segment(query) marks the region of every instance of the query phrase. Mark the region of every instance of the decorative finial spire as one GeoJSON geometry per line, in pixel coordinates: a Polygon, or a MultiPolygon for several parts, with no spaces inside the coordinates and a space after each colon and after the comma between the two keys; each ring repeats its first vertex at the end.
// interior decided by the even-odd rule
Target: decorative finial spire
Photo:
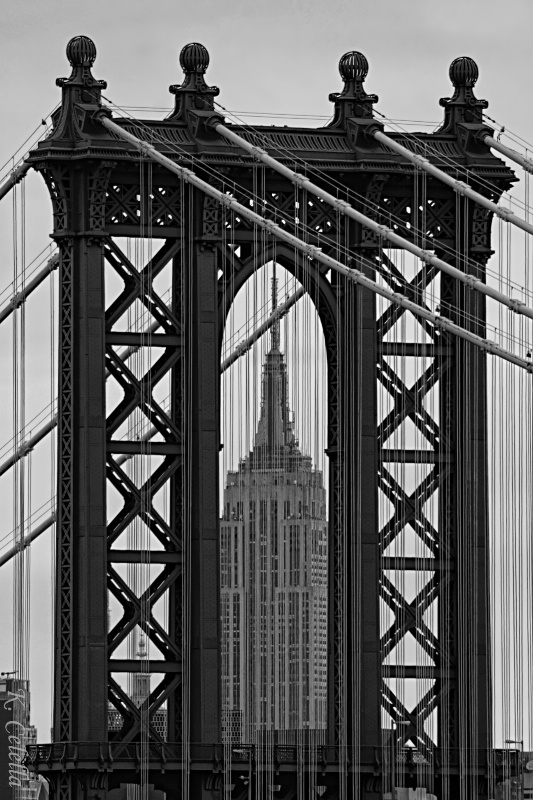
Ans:
{"type": "Polygon", "coordinates": [[[479,70],[475,61],[469,57],[459,57],[452,62],[449,69],[449,77],[455,88],[466,87],[472,88],[477,82],[479,75],[479,70]]]}
{"type": "Polygon", "coordinates": [[[204,78],[210,60],[207,48],[199,43],[191,43],[182,48],[179,58],[179,62],[186,78],[181,85],[171,85],[168,90],[176,96],[175,110],[168,118],[174,120],[184,116],[187,110],[205,111],[214,109],[214,97],[218,96],[219,90],[217,86],[209,87],[204,78]]]}
{"type": "Polygon", "coordinates": [[[339,71],[344,83],[344,90],[340,93],[333,93],[329,95],[330,101],[335,103],[335,117],[330,127],[344,127],[346,119],[353,118],[373,118],[372,106],[379,101],[377,95],[370,95],[365,92],[363,85],[369,70],[368,60],[361,52],[351,51],[344,54],[339,61],[339,71]]]}
{"type": "Polygon", "coordinates": [[[68,42],[66,50],[67,57],[72,67],[83,66],[92,67],[96,58],[97,53],[95,44],[89,37],[83,36],[75,36],[68,42]]]}
{"type": "Polygon", "coordinates": [[[68,43],[66,49],[66,55],[72,67],[72,72],[69,78],[58,78],[55,83],[62,88],[69,86],[85,86],[87,90],[91,91],[91,96],[84,100],[89,103],[94,102],[94,91],[96,91],[98,102],[100,98],[100,90],[107,87],[106,81],[95,80],[92,74],[91,69],[96,59],[97,51],[93,40],[85,36],[75,36],[68,43]]]}
{"type": "Polygon", "coordinates": [[[179,62],[185,74],[196,73],[204,74],[206,72],[210,59],[208,51],[206,47],[199,43],[189,43],[180,51],[179,62]]]}
{"type": "MultiPolygon", "coordinates": [[[[253,458],[259,458],[264,466],[267,462],[270,468],[281,468],[281,461],[291,453],[295,453],[295,440],[290,418],[286,366],[284,357],[280,350],[279,318],[271,327],[271,347],[266,356],[263,365],[261,404],[261,413],[254,442],[253,458]]],[[[278,308],[277,296],[278,284],[275,261],[271,283],[271,314],[278,308]]]]}
{"type": "Polygon", "coordinates": [[[441,98],[439,102],[445,109],[445,119],[443,127],[440,132],[445,132],[452,128],[458,123],[472,123],[483,124],[483,110],[488,107],[488,101],[475,98],[473,89],[479,76],[479,70],[475,61],[468,57],[459,57],[452,62],[449,69],[449,76],[454,88],[453,98],[441,98]]]}
{"type": "Polygon", "coordinates": [[[101,126],[96,123],[93,118],[94,112],[101,107],[101,91],[107,87],[107,83],[102,80],[96,80],[92,73],[92,67],[96,59],[97,53],[95,43],[87,36],[76,36],[69,41],[66,48],[66,54],[72,69],[71,75],[67,78],[58,78],[55,83],[62,88],[62,100],[61,107],[52,115],[53,131],[49,140],[62,140],[66,139],[75,141],[86,140],[94,137],[102,137],[103,133],[101,126]]]}
{"type": "Polygon", "coordinates": [[[349,51],[342,56],[339,62],[339,71],[342,78],[345,83],[349,81],[359,81],[361,86],[368,74],[369,68],[368,61],[364,55],[357,51],[349,51]]]}
{"type": "MultiPolygon", "coordinates": [[[[271,351],[279,352],[280,342],[280,334],[279,319],[272,325],[271,332],[271,351]]],[[[277,295],[278,283],[276,275],[276,268],[274,263],[271,292],[272,312],[273,314],[277,308],[277,295]]]]}

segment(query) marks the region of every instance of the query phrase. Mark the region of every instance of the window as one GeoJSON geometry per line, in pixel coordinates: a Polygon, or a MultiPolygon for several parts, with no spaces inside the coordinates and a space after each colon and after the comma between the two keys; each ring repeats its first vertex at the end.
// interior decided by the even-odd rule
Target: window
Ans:
{"type": "Polygon", "coordinates": [[[259,529],[260,538],[263,539],[266,537],[267,529],[267,500],[261,500],[260,503],[259,529]]]}
{"type": "Polygon", "coordinates": [[[300,581],[300,556],[299,525],[289,525],[289,562],[290,584],[294,586],[298,585],[300,581]]]}
{"type": "Polygon", "coordinates": [[[229,550],[228,531],[226,527],[222,527],[221,530],[221,584],[223,588],[228,586],[229,574],[228,576],[229,558],[229,550]]]}
{"type": "Polygon", "coordinates": [[[238,574],[239,572],[239,556],[238,533],[238,529],[236,526],[234,529],[234,548],[233,557],[234,573],[233,586],[238,588],[239,580],[238,574]]]}

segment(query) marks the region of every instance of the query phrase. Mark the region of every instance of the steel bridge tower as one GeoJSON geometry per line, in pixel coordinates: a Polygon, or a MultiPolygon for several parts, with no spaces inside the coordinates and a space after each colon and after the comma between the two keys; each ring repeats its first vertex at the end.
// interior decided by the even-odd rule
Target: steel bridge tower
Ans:
{"type": "MultiPolygon", "coordinates": [[[[234,296],[256,267],[273,257],[300,280],[307,267],[293,249],[272,239],[259,243],[251,226],[107,132],[97,120],[104,83],[92,77],[96,49],[90,38],[75,37],[66,48],[72,75],[57,81],[63,93],[51,133],[30,156],[47,184],[53,204],[53,237],[60,250],[59,449],[55,647],[54,743],[31,749],[30,765],[49,780],[54,800],[109,799],[121,784],[138,783],[142,773],[171,800],[222,798],[224,770],[231,770],[231,797],[242,800],[253,795],[241,776],[254,773],[253,752],[230,767],[224,762],[219,691],[218,464],[220,444],[220,352],[224,322],[234,296]],[[148,666],[162,681],[138,709],[116,677],[140,670],[139,661],[119,658],[116,651],[164,592],[168,592],[168,630],[150,613],[142,624],[146,637],[163,655],[148,666]],[[148,561],[163,568],[140,598],[124,579],[121,565],[148,561]],[[137,408],[160,435],[154,443],[115,435],[137,408]],[[149,552],[117,546],[117,539],[138,518],[158,544],[149,552]],[[162,246],[137,269],[120,238],[162,240],[162,246]],[[148,755],[141,756],[142,715],[151,719],[164,702],[167,708],[167,742],[151,725],[148,755]],[[161,457],[151,476],[135,482],[121,464],[125,455],[161,457]],[[157,329],[150,336],[124,330],[118,322],[137,303],[157,329]],[[128,348],[150,348],[150,366],[140,378],[128,363],[128,348]],[[105,375],[114,377],[124,395],[111,412],[105,408],[105,375]],[[163,302],[153,284],[165,268],[172,270],[172,300],[163,302]],[[154,388],[169,375],[173,400],[169,411],[154,399],[154,388]],[[103,290],[106,269],[122,280],[122,290],[107,304],[103,290]],[[158,512],[152,497],[165,485],[170,499],[170,523],[158,512]],[[110,519],[106,507],[106,483],[121,497],[122,507],[110,519]],[[121,619],[108,630],[108,596],[121,606],[121,619]],[[120,732],[107,732],[110,706],[124,719],[120,732]],[[182,641],[189,632],[189,664],[184,663],[182,641]]],[[[397,763],[405,786],[415,786],[419,765],[431,767],[437,797],[487,798],[491,748],[491,691],[487,596],[488,579],[486,354],[427,322],[425,343],[394,340],[393,330],[404,311],[391,306],[378,318],[374,294],[316,266],[310,289],[324,331],[328,360],[328,455],[330,462],[329,665],[327,746],[314,756],[323,798],[380,798],[386,790],[387,746],[398,754],[409,739],[416,745],[416,758],[397,763]],[[409,633],[431,661],[424,674],[430,688],[413,710],[406,709],[390,687],[401,668],[387,662],[391,650],[409,633]],[[387,545],[408,525],[431,551],[426,559],[384,556],[387,545]],[[431,444],[425,451],[387,448],[387,439],[409,419],[431,444]],[[430,573],[423,590],[408,603],[389,576],[392,569],[430,573]],[[394,463],[426,463],[428,477],[410,494],[394,480],[394,463]],[[392,368],[390,356],[408,357],[425,366],[410,389],[392,368]],[[392,409],[378,425],[376,402],[378,380],[393,397],[392,409]],[[393,516],[379,529],[378,492],[393,504],[393,516]],[[397,620],[384,632],[380,630],[380,597],[397,620]],[[432,418],[424,401],[431,389],[438,396],[439,415],[432,418]],[[392,742],[381,727],[384,710],[396,724],[392,742]],[[437,710],[437,743],[424,730],[433,711],[437,710]],[[423,504],[438,497],[438,518],[428,520],[423,504]],[[432,630],[424,614],[438,600],[437,626],[432,630]]],[[[346,187],[338,195],[387,225],[394,216],[401,232],[444,258],[482,278],[490,253],[491,214],[410,165],[369,135],[381,125],[372,112],[378,97],[365,93],[366,59],[354,51],[339,60],[343,91],[331,95],[334,120],[324,128],[260,127],[261,135],[285,164],[299,158],[346,187]]],[[[184,83],[169,88],[175,97],[175,111],[164,121],[115,120],[169,156],[211,180],[208,168],[214,165],[238,199],[240,186],[266,197],[265,214],[287,213],[294,219],[295,186],[216,135],[210,125],[219,91],[204,80],[210,56],[202,45],[189,44],[181,52],[184,83]]],[[[441,100],[445,120],[437,133],[389,134],[452,174],[467,166],[470,183],[487,195],[483,179],[491,179],[493,201],[514,181],[513,173],[483,145],[483,102],[474,96],[477,66],[463,57],[450,66],[453,96],[441,100]]],[[[352,252],[372,259],[389,287],[419,303],[438,270],[424,266],[409,283],[393,266],[379,237],[310,196],[305,199],[306,223],[316,232],[309,242],[334,255],[338,237],[352,252]]],[[[483,336],[484,299],[441,274],[442,315],[483,336]]],[[[296,798],[297,757],[286,748],[276,754],[276,798],[296,798]]],[[[401,676],[417,679],[417,667],[403,665],[401,676]]],[[[244,138],[252,136],[245,127],[233,126],[244,138]]]]}

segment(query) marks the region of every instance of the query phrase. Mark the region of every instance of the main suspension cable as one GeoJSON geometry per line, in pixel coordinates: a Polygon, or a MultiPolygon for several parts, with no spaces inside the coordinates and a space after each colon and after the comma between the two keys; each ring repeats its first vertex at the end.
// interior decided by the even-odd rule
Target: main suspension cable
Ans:
{"type": "MultiPolygon", "coordinates": [[[[173,143],[171,144],[154,134],[154,131],[146,125],[138,120],[130,119],[131,122],[138,128],[146,131],[149,135],[151,141],[162,144],[188,160],[194,165],[196,160],[194,156],[173,143]]],[[[217,169],[203,162],[201,162],[201,168],[207,171],[223,184],[227,183],[227,178],[219,173],[217,169]]],[[[252,202],[257,203],[262,209],[264,206],[264,200],[257,197],[255,192],[249,193],[242,187],[238,185],[238,190],[243,194],[251,197],[252,202]]],[[[521,306],[525,307],[525,303],[521,300],[509,298],[509,301],[512,305],[514,311],[521,306]]],[[[275,208],[276,215],[290,223],[294,222],[287,215],[275,208]]],[[[339,251],[343,253],[351,261],[351,253],[346,246],[342,246],[339,251]]],[[[517,284],[516,288],[520,290],[523,294],[530,296],[533,301],[533,296],[530,292],[526,292],[523,287],[517,284]]],[[[467,262],[476,270],[480,271],[480,264],[473,262],[467,262]]],[[[368,261],[365,263],[375,271],[379,271],[373,262],[368,261]]],[[[308,233],[311,235],[316,235],[316,231],[310,227],[308,233]]],[[[501,284],[501,277],[495,272],[494,276],[501,284]]],[[[233,180],[229,183],[237,190],[237,185],[233,180]]],[[[300,227],[307,230],[307,226],[300,221],[300,227]]],[[[483,269],[484,273],[492,274],[490,269],[483,269]]],[[[297,159],[293,160],[300,160],[307,170],[307,162],[297,159]]],[[[123,112],[123,109],[113,104],[116,109],[123,112]]],[[[450,251],[453,258],[456,257],[455,251],[450,251]]],[[[512,289],[512,282],[508,280],[507,283],[512,289]]],[[[483,320],[478,319],[477,322],[484,324],[483,320]]],[[[439,249],[447,249],[439,244],[439,249]]],[[[275,145],[272,149],[279,150],[275,145]]],[[[271,144],[266,139],[266,145],[271,144]]],[[[362,198],[364,202],[367,199],[362,198]]],[[[529,349],[529,343],[526,348],[529,349]]],[[[460,272],[461,276],[464,273],[460,272]]],[[[421,251],[426,253],[427,251],[421,251]]]]}
{"type": "MultiPolygon", "coordinates": [[[[286,157],[290,157],[293,162],[302,166],[307,175],[313,174],[319,176],[322,182],[337,190],[346,193],[347,198],[357,200],[381,215],[385,215],[390,222],[412,234],[418,234],[422,239],[427,238],[427,234],[411,222],[408,228],[404,219],[384,209],[377,203],[357,192],[352,188],[348,188],[320,168],[298,156],[292,151],[276,142],[271,141],[265,132],[242,120],[215,101],[215,105],[227,115],[234,116],[238,124],[257,137],[271,151],[275,151],[286,157]]],[[[517,289],[533,299],[533,294],[523,286],[507,278],[508,287],[517,289]]],[[[442,242],[438,242],[439,249],[453,257],[456,255],[454,249],[442,242]]],[[[501,282],[501,276],[489,267],[485,267],[484,271],[487,276],[492,276],[496,281],[501,282]]],[[[412,132],[403,131],[422,145],[427,146],[427,141],[418,139],[412,132]]],[[[480,265],[465,258],[464,263],[478,270],[480,265]]],[[[481,180],[485,185],[493,191],[499,191],[497,187],[487,181],[481,180]]],[[[466,169],[452,162],[451,162],[458,169],[466,169]]],[[[447,159],[442,154],[436,153],[440,158],[447,159]]],[[[510,197],[513,202],[517,202],[516,198],[510,197]]],[[[530,207],[526,204],[526,211],[530,207]]]]}
{"type": "Polygon", "coordinates": [[[413,164],[452,188],[457,194],[469,198],[501,218],[528,233],[533,234],[533,224],[527,222],[516,215],[510,210],[500,206],[473,189],[465,182],[454,178],[430,162],[428,158],[413,152],[379,130],[375,130],[372,135],[375,139],[405,158],[413,164]]]}
{"type": "MultiPolygon", "coordinates": [[[[54,270],[58,268],[59,264],[59,255],[56,253],[47,260],[45,265],[29,282],[25,282],[23,288],[19,291],[14,293],[9,302],[0,312],[0,324],[6,319],[18,308],[24,303],[34,290],[38,288],[41,284],[50,274],[54,270]]],[[[25,275],[26,280],[29,277],[25,275]]]]}
{"type": "MultiPolygon", "coordinates": [[[[335,197],[315,184],[308,178],[300,173],[294,171],[269,155],[265,150],[249,143],[239,135],[222,124],[214,122],[212,127],[220,134],[287,178],[293,183],[306,188],[309,192],[320,198],[343,214],[368,228],[385,240],[414,254],[427,264],[434,266],[472,288],[506,306],[517,313],[533,319],[533,310],[519,300],[511,298],[499,291],[483,283],[480,278],[465,273],[441,259],[432,252],[425,250],[355,209],[346,202],[335,197]]],[[[529,225],[531,232],[533,232],[533,225],[529,225]]],[[[472,196],[469,191],[466,196],[472,196]]],[[[379,132],[375,132],[376,139],[379,132]]],[[[492,203],[495,208],[500,208],[492,203]]]]}
{"type": "MultiPolygon", "coordinates": [[[[395,129],[394,132],[408,136],[410,141],[416,142],[427,155],[433,156],[443,164],[454,170],[458,174],[462,174],[468,179],[473,179],[481,186],[489,191],[494,192],[508,198],[510,203],[513,203],[521,208],[526,213],[531,211],[530,204],[511,194],[509,190],[502,191],[499,187],[489,179],[477,174],[470,168],[467,165],[458,163],[450,156],[442,152],[435,149],[431,140],[423,139],[418,136],[416,132],[408,131],[399,124],[376,109],[373,110],[377,113],[382,120],[395,129]]],[[[389,147],[388,142],[385,146],[389,147]]]]}
{"type": "MultiPolygon", "coordinates": [[[[403,296],[383,288],[358,270],[351,269],[324,253],[317,247],[304,242],[272,221],[266,219],[200,178],[191,170],[178,165],[151,145],[130,133],[109,118],[103,109],[96,117],[101,124],[120,138],[130,143],[143,154],[148,156],[180,177],[185,183],[189,183],[220,202],[225,207],[237,211],[264,230],[291,245],[307,256],[320,262],[354,282],[363,286],[397,304],[430,321],[438,328],[455,334],[489,352],[496,354],[529,371],[533,370],[531,363],[509,352],[489,341],[468,332],[448,320],[430,312],[403,296]]],[[[333,204],[339,211],[356,215],[360,214],[345,203],[333,197],[333,204]]],[[[279,167],[295,177],[294,182],[308,187],[308,179],[279,164],[279,167]]],[[[388,234],[388,238],[397,236],[384,226],[377,225],[361,214],[374,228],[378,234],[388,234]]],[[[465,283],[473,288],[478,288],[479,279],[456,272],[466,278],[465,283]]],[[[520,308],[519,301],[513,301],[502,294],[503,302],[511,308],[520,308]]],[[[440,267],[440,259],[428,262],[440,267]]],[[[525,312],[533,318],[533,310],[527,308],[525,312]]],[[[416,254],[425,253],[419,247],[416,254]]],[[[446,268],[451,267],[445,262],[441,262],[446,268]]],[[[316,187],[317,192],[323,191],[316,187]]]]}
{"type": "MultiPolygon", "coordinates": [[[[290,151],[272,142],[263,134],[257,131],[253,126],[244,125],[256,135],[260,136],[266,146],[278,152],[285,152],[294,161],[301,164],[307,172],[314,172],[322,176],[326,183],[347,192],[348,197],[354,197],[383,215],[383,210],[380,206],[350,189],[348,190],[334,179],[304,160],[296,156],[290,151]]],[[[104,97],[116,110],[126,115],[125,118],[141,130],[146,131],[152,142],[160,143],[190,161],[193,166],[196,161],[196,157],[175,143],[171,143],[156,134],[154,130],[141,121],[130,116],[121,107],[104,97]]],[[[224,184],[228,183],[227,176],[221,175],[216,168],[202,161],[201,168],[211,174],[224,184]]],[[[533,301],[533,293],[508,278],[507,285],[511,290],[516,289],[533,301]]],[[[387,212],[386,216],[391,221],[395,220],[395,226],[406,228],[404,221],[398,217],[387,212]]],[[[487,267],[483,267],[483,274],[492,277],[501,284],[501,276],[487,267]]],[[[438,242],[438,248],[452,257],[456,257],[455,251],[443,243],[438,242]]],[[[463,258],[463,263],[470,266],[475,272],[480,271],[480,264],[463,258]]],[[[262,208],[265,201],[252,193],[248,192],[252,200],[256,200],[262,208]]],[[[407,229],[410,233],[418,233],[423,239],[427,236],[419,231],[414,225],[407,229]]],[[[237,187],[243,195],[248,191],[233,181],[229,181],[236,191],[237,187]]],[[[277,215],[291,221],[284,213],[275,208],[277,215]]],[[[350,258],[350,253],[346,247],[340,248],[350,258]]],[[[316,235],[316,230],[310,229],[310,235],[316,235]]],[[[511,303],[523,303],[510,298],[511,303]]],[[[220,104],[216,104],[223,110],[225,110],[220,104]]],[[[375,270],[375,265],[368,264],[375,270]]]]}

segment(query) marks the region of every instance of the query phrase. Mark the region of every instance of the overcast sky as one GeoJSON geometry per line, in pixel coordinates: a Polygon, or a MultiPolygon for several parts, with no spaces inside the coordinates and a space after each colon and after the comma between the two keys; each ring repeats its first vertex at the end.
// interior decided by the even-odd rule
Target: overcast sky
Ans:
{"type": "MultiPolygon", "coordinates": [[[[202,42],[212,56],[206,82],[220,86],[219,102],[230,110],[323,115],[331,113],[327,94],[341,89],[337,66],[340,56],[348,50],[362,50],[371,65],[366,90],[379,95],[378,109],[389,117],[437,122],[442,116],[438,98],[452,94],[447,69],[455,57],[467,54],[476,60],[481,71],[476,93],[490,102],[488,114],[524,137],[533,140],[533,110],[531,100],[533,54],[531,45],[533,6],[530,0],[359,0],[192,0],[153,0],[141,3],[137,0],[25,0],[3,4],[0,37],[1,100],[0,105],[0,164],[4,162],[57,103],[61,95],[54,79],[70,74],[64,48],[71,37],[82,33],[94,39],[98,53],[93,75],[108,82],[107,96],[122,106],[171,106],[168,84],[181,82],[178,53],[190,41],[202,42]]],[[[45,534],[33,549],[32,646],[33,715],[42,741],[48,740],[49,704],[41,698],[49,695],[49,542],[45,534]]],[[[46,244],[51,225],[48,202],[38,175],[28,180],[28,260],[46,244]]],[[[0,669],[11,669],[11,591],[8,566],[0,569],[0,669]]],[[[11,279],[11,223],[6,208],[0,212],[0,291],[11,279]]],[[[44,335],[37,311],[47,300],[46,288],[28,306],[28,312],[37,322],[29,332],[36,344],[44,335]]],[[[46,376],[39,374],[39,359],[35,357],[34,394],[46,393],[46,376]]],[[[0,488],[0,496],[7,505],[0,519],[8,517],[9,494],[0,488]]],[[[9,340],[0,334],[0,349],[9,347],[9,340]]],[[[6,380],[1,402],[9,402],[6,380]]]]}
{"type": "Polygon", "coordinates": [[[326,114],[329,110],[328,94],[339,89],[338,60],[345,51],[355,49],[362,51],[371,63],[367,89],[380,95],[380,111],[396,118],[440,119],[439,97],[450,93],[447,71],[451,60],[460,55],[471,55],[480,65],[479,95],[490,99],[490,113],[515,130],[527,131],[531,118],[530,87],[533,60],[530,38],[533,11],[529,0],[455,0],[437,3],[433,0],[329,0],[245,0],[177,2],[158,0],[149,3],[132,0],[94,0],[84,3],[73,0],[27,1],[3,5],[0,47],[3,80],[1,109],[2,153],[7,157],[44,114],[59,100],[55,78],[69,73],[64,53],[67,40],[78,33],[94,38],[98,52],[94,75],[108,81],[108,95],[121,104],[165,106],[169,104],[168,85],[182,79],[176,58],[183,44],[196,40],[206,45],[212,58],[207,80],[221,87],[220,103],[232,109],[326,114]]]}

